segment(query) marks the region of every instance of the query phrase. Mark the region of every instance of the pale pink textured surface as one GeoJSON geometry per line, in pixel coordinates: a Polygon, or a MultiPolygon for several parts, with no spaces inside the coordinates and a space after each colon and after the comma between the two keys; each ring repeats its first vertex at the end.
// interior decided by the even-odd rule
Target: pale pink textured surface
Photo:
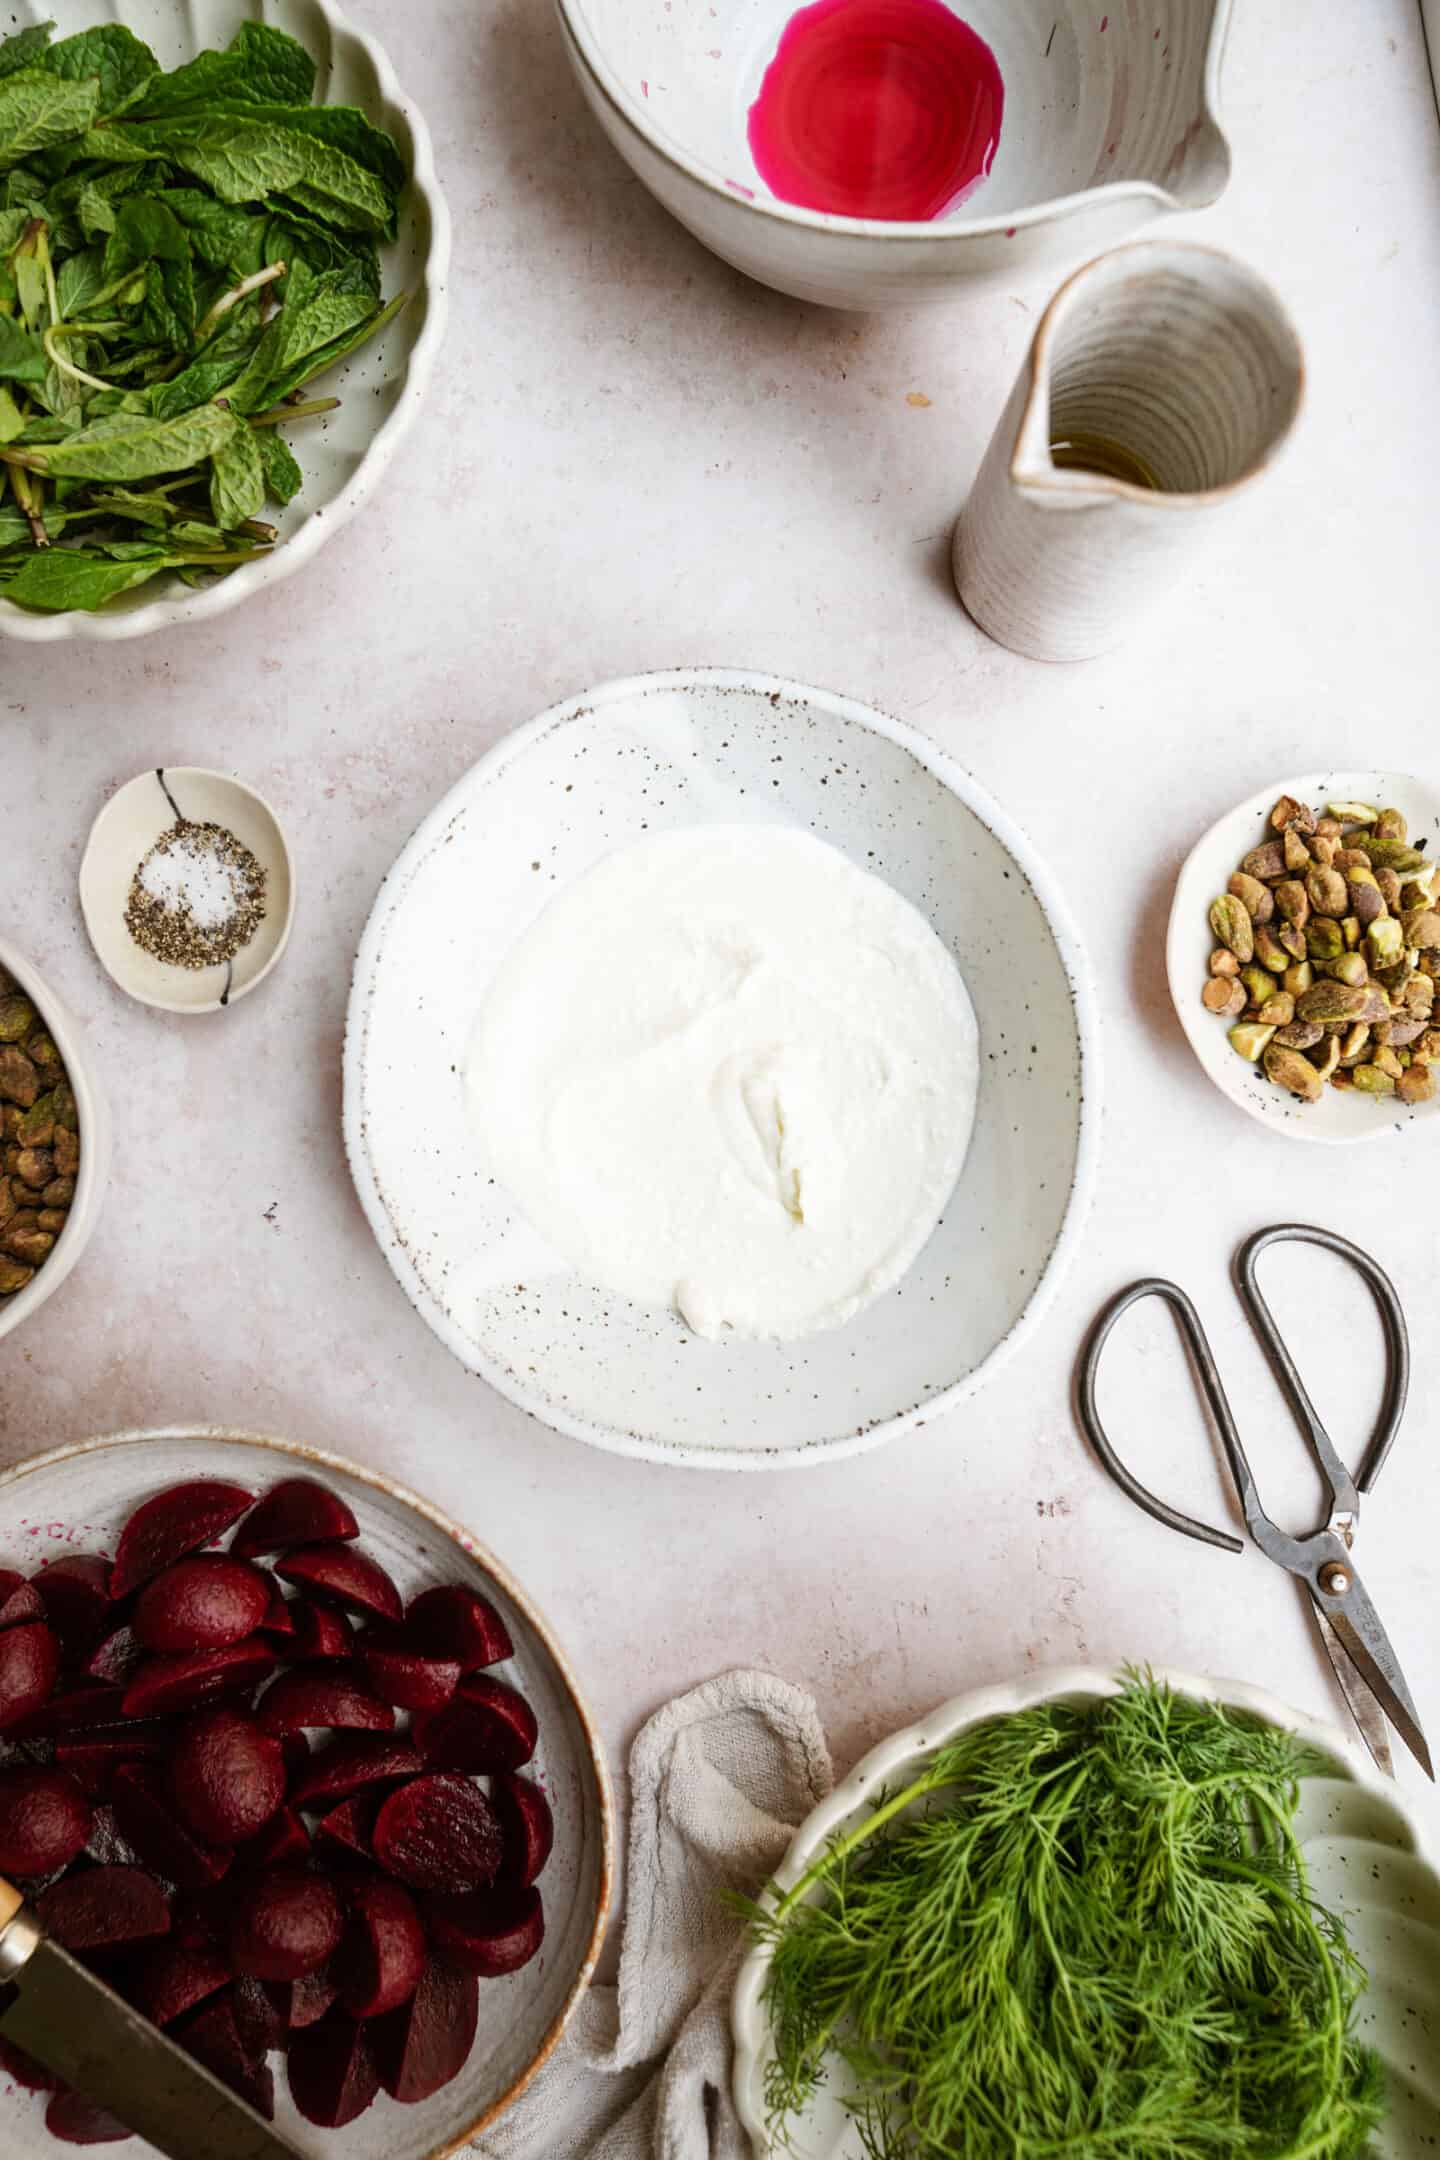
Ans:
{"type": "MultiPolygon", "coordinates": [[[[1036,1664],[1137,1657],[1246,1678],[1323,1715],[1342,1712],[1295,1589],[1264,1562],[1187,1547],[1139,1517],[1088,1461],[1069,1414],[1070,1363],[1101,1297],[1141,1271],[1183,1276],[1206,1316],[1270,1499],[1308,1528],[1315,1489],[1226,1281],[1229,1252],[1258,1223],[1306,1213],[1370,1245],[1397,1276],[1414,1324],[1415,1408],[1366,1520],[1358,1557],[1436,1738],[1440,1719],[1431,1529],[1440,1492],[1432,1409],[1440,1384],[1436,1152],[1418,1131],[1349,1165],[1276,1142],[1208,1086],[1171,1015],[1164,980],[1164,915],[1178,862],[1219,812],[1283,772],[1362,762],[1379,730],[1398,770],[1433,756],[1436,510],[1426,488],[1439,318],[1440,135],[1412,6],[1237,11],[1225,78],[1236,175],[1221,208],[1173,229],[1236,248],[1278,285],[1308,346],[1311,394],[1292,451],[1190,586],[1107,661],[1049,670],[987,644],[954,602],[948,535],[1051,281],[928,318],[844,319],[779,299],[715,264],[654,205],[593,129],[538,0],[430,0],[403,12],[356,0],[430,118],[457,228],[453,323],[434,395],[384,493],[294,582],[212,625],[127,647],[5,648],[0,704],[5,920],[90,1030],[115,1102],[117,1173],[92,1247],[69,1284],[0,1354],[0,1450],[7,1460],[98,1430],[197,1419],[270,1429],[389,1468],[476,1526],[554,1619],[618,1759],[633,1724],[664,1697],[728,1664],[768,1665],[815,1689],[839,1764],[944,1697],[1036,1664]],[[780,1480],[677,1473],[596,1454],[532,1425],[454,1364],[406,1303],[362,1222],[339,1146],[339,1056],[350,960],[381,874],[425,809],[501,731],[588,682],[689,661],[768,668],[870,700],[933,732],[1016,814],[1057,871],[1098,969],[1108,1036],[1104,1164],[1087,1246],[1033,1352],[962,1412],[871,1457],[780,1480]],[[300,899],[293,945],[273,979],[228,1015],[172,1020],[127,1003],[99,972],[80,925],[74,879],[88,822],[115,784],[171,760],[234,768],[275,802],[295,847],[300,899]]],[[[1226,1508],[1168,1322],[1144,1314],[1117,1344],[1104,1401],[1118,1443],[1185,1504],[1226,1508]]],[[[1356,1445],[1378,1386],[1379,1335],[1366,1311],[1342,1349],[1347,1286],[1318,1255],[1280,1255],[1273,1296],[1342,1439],[1356,1445]]]]}

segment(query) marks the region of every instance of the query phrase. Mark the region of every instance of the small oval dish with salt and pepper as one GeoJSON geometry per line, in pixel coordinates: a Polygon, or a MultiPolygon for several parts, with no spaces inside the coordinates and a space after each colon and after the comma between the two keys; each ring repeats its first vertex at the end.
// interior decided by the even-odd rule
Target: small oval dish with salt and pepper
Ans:
{"type": "Polygon", "coordinates": [[[221,1010],[254,988],[278,962],[288,942],[294,907],[295,881],[288,846],[274,810],[257,792],[230,776],[199,768],[167,767],[140,774],[113,795],[94,822],[80,870],[80,904],[95,952],[115,983],[135,1000],[166,1011],[193,1014],[221,1010]]]}
{"type": "Polygon", "coordinates": [[[1440,1114],[1440,1094],[1409,1068],[1433,1062],[1440,1005],[1427,996],[1440,950],[1428,944],[1436,919],[1420,891],[1432,882],[1426,864],[1440,855],[1440,789],[1405,773],[1330,771],[1274,782],[1217,821],[1192,850],[1177,879],[1167,935],[1166,961],[1171,996],[1186,1037],[1209,1078],[1248,1115],[1287,1137],[1339,1145],[1390,1135],[1440,1114]],[[1228,1004],[1221,986],[1236,986],[1228,1004]]]}

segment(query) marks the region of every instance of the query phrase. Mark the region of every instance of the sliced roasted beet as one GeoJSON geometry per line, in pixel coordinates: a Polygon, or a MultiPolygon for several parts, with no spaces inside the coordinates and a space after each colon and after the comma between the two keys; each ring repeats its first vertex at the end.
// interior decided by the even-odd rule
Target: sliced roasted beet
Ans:
{"type": "Polygon", "coordinates": [[[513,1645],[503,1618],[488,1600],[471,1588],[457,1585],[433,1588],[418,1595],[407,1609],[407,1631],[416,1647],[432,1655],[457,1661],[465,1672],[503,1661],[513,1655],[513,1645]]]}
{"type": "Polygon", "coordinates": [[[337,1998],[338,1986],[332,1966],[328,1963],[294,1981],[289,1987],[288,2024],[290,2031],[302,2031],[322,2018],[337,1998]]]}
{"type": "Polygon", "coordinates": [[[126,1716],[145,1716],[195,1708],[237,1691],[251,1691],[274,1670],[277,1660],[274,1650],[257,1636],[226,1647],[189,1653],[157,1654],[144,1660],[125,1691],[122,1707],[126,1716]]]}
{"type": "Polygon", "coordinates": [[[188,1948],[169,1940],[143,1955],[129,1977],[125,1992],[133,2005],[158,2026],[166,2026],[230,1983],[233,1975],[229,1959],[216,1947],[188,1948]]]}
{"type": "Polygon", "coordinates": [[[147,1649],[159,1652],[192,1652],[226,1647],[242,1641],[261,1625],[270,1602],[270,1584],[261,1570],[223,1554],[200,1554],[176,1562],[148,1581],[138,1598],[133,1615],[134,1631],[147,1649]]]}
{"type": "Polygon", "coordinates": [[[295,1622],[291,1604],[285,1597],[279,1583],[272,1577],[267,1577],[269,1594],[266,1611],[259,1625],[261,1632],[271,1636],[288,1638],[294,1635],[295,1622]]]}
{"type": "Polygon", "coordinates": [[[292,1624],[292,1636],[282,1646],[284,1658],[292,1664],[320,1659],[335,1660],[350,1656],[354,1648],[354,1635],[350,1623],[343,1613],[318,1601],[301,1596],[290,1601],[288,1607],[292,1624]]]}
{"type": "Polygon", "coordinates": [[[353,2017],[363,2019],[381,2015],[410,1999],[418,1985],[427,1960],[425,1934],[415,1902],[403,1885],[379,1875],[346,1882],[344,1895],[348,1913],[346,1930],[336,1964],[340,1977],[340,2001],[353,2017]]]}
{"type": "Polygon", "coordinates": [[[382,2083],[393,2099],[408,2104],[423,2101],[447,2084],[462,2069],[475,2039],[478,2008],[478,1983],[473,1975],[437,1962],[428,1964],[413,1998],[368,2027],[382,2083]]]}
{"type": "Polygon", "coordinates": [[[45,2128],[59,2141],[81,2145],[112,2143],[132,2138],[133,2132],[105,2109],[78,2093],[68,2089],[61,2089],[53,2093],[46,2107],[45,2128]]]}
{"type": "Polygon", "coordinates": [[[71,1772],[91,1800],[109,1799],[117,1770],[126,1763],[155,1762],[168,1753],[175,1734],[169,1721],[135,1721],[117,1728],[105,1727],[85,1731],[77,1737],[62,1739],[55,1746],[55,1767],[71,1772]]]}
{"type": "Polygon", "coordinates": [[[128,1623],[113,1629],[99,1640],[84,1661],[80,1669],[88,1679],[110,1684],[127,1684],[146,1655],[144,1648],[128,1623]]]}
{"type": "Polygon", "coordinates": [[[365,2029],[338,2007],[292,2040],[287,2063],[291,2094],[299,2113],[314,2124],[337,2129],[353,2121],[369,2107],[379,2090],[379,2077],[365,2029]]]}
{"type": "Polygon", "coordinates": [[[248,2050],[258,2058],[285,2044],[292,1984],[261,1981],[250,1974],[236,1977],[230,1992],[230,1998],[241,2039],[248,2050]]]}
{"type": "Polygon", "coordinates": [[[261,2055],[249,2045],[236,2016],[235,2004],[227,1992],[213,1997],[174,2035],[182,2046],[268,2121],[274,2116],[274,2076],[261,2055]]]}
{"type": "Polygon", "coordinates": [[[5,2074],[25,2090],[50,2092],[57,2089],[58,2081],[48,2068],[13,2043],[0,2036],[0,2074],[5,2074]]]}
{"type": "Polygon", "coordinates": [[[260,1832],[248,1841],[239,1857],[242,1865],[250,1867],[301,1863],[309,1859],[311,1852],[311,1837],[302,1819],[294,1809],[287,1806],[281,1808],[260,1832]]]}
{"type": "Polygon", "coordinates": [[[220,1708],[197,1713],[183,1726],[169,1764],[169,1791],[174,1810],[196,1837],[213,1846],[232,1846],[257,1835],[279,1810],[285,1798],[287,1775],[280,1744],[251,1717],[235,1709],[220,1708]]]}
{"type": "Polygon", "coordinates": [[[103,1866],[66,1875],[43,1892],[35,1902],[37,1914],[44,1927],[62,1946],[76,1953],[128,1947],[165,1936],[170,1930],[170,1913],[162,1885],[139,1867],[103,1866]]]}
{"type": "Polygon", "coordinates": [[[67,1865],[83,1849],[90,1832],[94,1812],[79,1781],[63,1769],[18,1766],[0,1770],[0,1866],[6,1873],[33,1876],[48,1874],[67,1865]]]}
{"type": "Polygon", "coordinates": [[[326,1877],[301,1869],[277,1868],[262,1872],[237,1888],[232,1903],[228,1941],[235,1969],[265,1980],[295,1980],[324,1963],[339,1946],[343,1923],[339,1896],[326,1877]]]}
{"type": "Polygon", "coordinates": [[[0,1630],[30,1621],[47,1619],[46,1607],[33,1584],[7,1570],[0,1570],[0,1630]]]}
{"type": "Polygon", "coordinates": [[[222,1880],[193,1891],[182,1892],[176,1899],[173,1906],[171,1939],[182,1947],[197,1949],[223,1947],[227,1936],[233,1888],[229,1882],[222,1880]]]}
{"type": "Polygon", "coordinates": [[[518,1769],[531,1758],[538,1738],[538,1724],[530,1705],[512,1686],[487,1674],[475,1673],[463,1678],[452,1701],[438,1711],[416,1715],[413,1735],[430,1763],[439,1768],[472,1773],[518,1769]]]}
{"type": "Polygon", "coordinates": [[[253,1496],[241,1487],[216,1480],[197,1480],[170,1487],[145,1502],[129,1518],[122,1533],[110,1579],[111,1597],[121,1598],[174,1561],[214,1541],[249,1505],[253,1496]]]}
{"type": "Polygon", "coordinates": [[[373,1785],[413,1777],[425,1768],[422,1757],[403,1735],[357,1733],[334,1742],[311,1758],[310,1762],[292,1782],[288,1796],[291,1806],[323,1809],[373,1785]]]}
{"type": "Polygon", "coordinates": [[[324,1815],[316,1826],[315,1839],[324,1849],[329,1864],[353,1864],[356,1856],[370,1862],[373,1858],[370,1834],[376,1809],[374,1797],[363,1793],[344,1802],[324,1815]]]}
{"type": "Polygon", "coordinates": [[[297,1546],[352,1540],[359,1536],[359,1525],[347,1504],[326,1486],[312,1479],[296,1477],[282,1481],[265,1493],[233,1537],[230,1550],[238,1557],[252,1557],[284,1551],[297,1546]]]}
{"type": "Polygon", "coordinates": [[[495,1878],[503,1856],[503,1839],[499,1822],[484,1795],[468,1778],[440,1773],[416,1778],[385,1799],[376,1817],[372,1839],[375,1855],[385,1870],[417,1889],[455,1891],[485,1887],[495,1878]]]}
{"type": "Polygon", "coordinates": [[[98,1555],[78,1554],[64,1556],[48,1564],[31,1579],[68,1657],[81,1657],[114,1622],[109,1585],[111,1570],[109,1561],[98,1555]]]}
{"type": "Polygon", "coordinates": [[[445,1659],[389,1643],[372,1643],[370,1630],[360,1639],[359,1650],[369,1687],[381,1700],[415,1712],[441,1708],[454,1693],[460,1677],[460,1666],[457,1660],[445,1659]]]}
{"type": "MultiPolygon", "coordinates": [[[[15,1722],[10,1729],[10,1737],[19,1740],[57,1739],[75,1732],[122,1722],[123,1691],[119,1686],[104,1682],[81,1681],[70,1685],[15,1722]]],[[[3,1658],[3,1643],[11,1638],[0,1636],[0,1658],[3,1658]]]]}
{"type": "Polygon", "coordinates": [[[32,1622],[11,1627],[0,1634],[0,1730],[13,1728],[39,1710],[49,1699],[59,1670],[60,1646],[54,1630],[44,1622],[32,1622]]]}
{"type": "Polygon", "coordinates": [[[532,1780],[503,1770],[491,1776],[489,1798],[503,1830],[504,1850],[501,1872],[504,1881],[526,1888],[541,1874],[553,1847],[554,1829],[552,1812],[544,1794],[532,1780]]]}
{"type": "Polygon", "coordinates": [[[202,1890],[219,1881],[230,1865],[231,1852],[198,1838],[176,1812],[163,1770],[147,1762],[120,1765],[113,1778],[112,1801],[117,1827],[141,1861],[183,1889],[202,1890]]]}
{"type": "Polygon", "coordinates": [[[479,1976],[498,1977],[518,1970],[539,1952],[544,1936],[543,1906],[537,1888],[508,1886],[488,1891],[433,1895],[425,1900],[425,1926],[438,1953],[450,1963],[479,1976]]]}
{"type": "Polygon", "coordinates": [[[402,1600],[392,1580],[378,1564],[357,1548],[340,1544],[316,1544],[293,1549],[277,1562],[275,1572],[285,1580],[318,1593],[351,1611],[398,1622],[403,1612],[402,1600]]]}
{"type": "Polygon", "coordinates": [[[259,1721],[265,1732],[279,1737],[298,1730],[313,1728],[336,1728],[388,1731],[394,1727],[394,1710],[344,1673],[311,1665],[282,1674],[267,1691],[258,1708],[259,1721]]]}

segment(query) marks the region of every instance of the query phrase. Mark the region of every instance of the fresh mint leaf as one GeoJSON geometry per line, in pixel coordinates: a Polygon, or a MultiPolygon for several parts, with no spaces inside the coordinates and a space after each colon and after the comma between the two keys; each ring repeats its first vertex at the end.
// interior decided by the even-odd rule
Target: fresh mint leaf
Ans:
{"type": "Polygon", "coordinates": [[[373,240],[343,233],[293,207],[269,219],[263,252],[265,260],[282,260],[291,265],[303,259],[314,272],[348,266],[357,286],[369,291],[375,303],[380,299],[381,275],[378,255],[373,240]]]}
{"type": "Polygon", "coordinates": [[[27,383],[40,383],[44,381],[49,363],[40,339],[25,330],[7,315],[0,314],[0,378],[27,383]]]}
{"type": "Polygon", "coordinates": [[[278,426],[252,432],[252,439],[258,443],[268,497],[282,506],[287,505],[298,493],[303,484],[303,473],[289,446],[280,434],[278,426]]]}
{"type": "Polygon", "coordinates": [[[284,33],[260,24],[243,24],[226,52],[208,51],[151,83],[132,109],[143,118],[185,113],[202,106],[208,108],[229,104],[308,106],[313,93],[315,66],[305,49],[284,33]]]}
{"type": "Polygon", "coordinates": [[[84,133],[91,127],[97,109],[98,84],[93,81],[68,82],[38,68],[23,69],[0,80],[0,171],[7,171],[34,153],[84,133]]]}
{"type": "Polygon", "coordinates": [[[316,72],[315,63],[303,45],[285,33],[264,24],[246,23],[234,34],[228,54],[240,62],[248,92],[258,100],[283,105],[309,106],[313,96],[316,72]]]}
{"type": "Polygon", "coordinates": [[[196,256],[209,267],[229,273],[231,281],[238,282],[259,270],[269,258],[266,253],[267,219],[242,209],[221,204],[205,191],[194,188],[168,188],[163,199],[188,234],[196,256]]]}
{"type": "Polygon", "coordinates": [[[96,80],[98,87],[98,111],[110,115],[126,103],[158,72],[159,65],[151,49],[121,24],[111,24],[84,31],[49,47],[42,65],[50,72],[68,81],[96,80]]]}
{"type": "Polygon", "coordinates": [[[206,405],[172,419],[122,412],[100,420],[44,453],[47,473],[121,483],[185,469],[222,450],[243,425],[232,412],[215,405],[206,405]]]}
{"type": "Polygon", "coordinates": [[[240,426],[230,440],[212,456],[210,495],[211,511],[215,524],[230,531],[260,514],[265,499],[265,473],[260,449],[253,431],[248,426],[240,426]]]}
{"type": "Polygon", "coordinates": [[[0,386],[0,444],[10,443],[23,432],[25,421],[10,392],[0,386]]]}
{"type": "Polygon", "coordinates": [[[150,396],[157,417],[171,418],[224,394],[236,410],[247,409],[234,398],[233,388],[256,352],[261,338],[258,301],[247,301],[223,318],[219,329],[181,373],[155,387],[150,396]]]}
{"type": "Polygon", "coordinates": [[[70,256],[61,264],[56,279],[61,318],[68,322],[82,315],[94,296],[106,282],[103,269],[103,250],[96,245],[70,256]]]}
{"type": "Polygon", "coordinates": [[[44,612],[95,611],[120,594],[147,581],[166,566],[167,557],[158,550],[137,561],[116,561],[61,546],[30,554],[13,575],[0,575],[0,588],[7,599],[44,612]]]}
{"type": "Polygon", "coordinates": [[[291,195],[307,211],[343,229],[384,234],[391,230],[395,215],[394,197],[382,181],[352,158],[294,127],[238,116],[141,123],[134,132],[147,148],[164,154],[207,186],[223,203],[258,203],[273,195],[291,195]]]}
{"type": "Polygon", "coordinates": [[[299,362],[288,372],[274,376],[267,387],[264,403],[266,407],[277,404],[348,357],[385,329],[407,303],[410,295],[401,294],[344,335],[299,362]]]}
{"type": "Polygon", "coordinates": [[[93,183],[87,183],[81,190],[77,200],[77,219],[88,240],[98,235],[108,235],[115,230],[117,215],[115,205],[111,198],[93,183]]]}
{"type": "Polygon", "coordinates": [[[0,80],[20,70],[42,65],[55,25],[52,21],[21,29],[0,41],[0,80]]]}
{"type": "Polygon", "coordinates": [[[151,260],[146,269],[146,298],[139,317],[138,335],[158,347],[184,351],[192,344],[197,320],[194,278],[188,253],[183,259],[176,261],[151,260]]]}
{"type": "Polygon", "coordinates": [[[107,283],[152,260],[189,263],[191,247],[184,227],[167,204],[154,194],[136,194],[125,197],[117,211],[115,228],[106,245],[104,257],[105,276],[107,283]]]}
{"type": "Polygon", "coordinates": [[[347,271],[325,271],[308,285],[292,310],[289,296],[281,316],[281,332],[276,359],[276,374],[287,374],[299,363],[345,336],[376,312],[369,294],[348,289],[347,271]]]}
{"type": "Polygon", "coordinates": [[[145,145],[131,130],[119,125],[104,125],[88,129],[78,147],[85,158],[110,164],[160,162],[161,153],[145,145]]]}

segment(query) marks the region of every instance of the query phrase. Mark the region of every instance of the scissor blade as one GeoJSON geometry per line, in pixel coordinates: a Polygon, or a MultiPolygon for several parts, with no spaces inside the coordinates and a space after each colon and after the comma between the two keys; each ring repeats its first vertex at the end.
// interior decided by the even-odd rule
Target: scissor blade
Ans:
{"type": "Polygon", "coordinates": [[[1386,1715],[1428,1777],[1434,1782],[1434,1771],[1418,1713],[1385,1630],[1350,1560],[1346,1560],[1351,1584],[1343,1597],[1330,1596],[1317,1586],[1312,1589],[1318,1610],[1328,1619],[1340,1643],[1386,1715]]]}
{"type": "Polygon", "coordinates": [[[1316,1618],[1321,1637],[1331,1662],[1338,1683],[1365,1744],[1382,1773],[1393,1779],[1395,1773],[1384,1715],[1374,1695],[1359,1674],[1325,1614],[1317,1606],[1316,1618]]]}

